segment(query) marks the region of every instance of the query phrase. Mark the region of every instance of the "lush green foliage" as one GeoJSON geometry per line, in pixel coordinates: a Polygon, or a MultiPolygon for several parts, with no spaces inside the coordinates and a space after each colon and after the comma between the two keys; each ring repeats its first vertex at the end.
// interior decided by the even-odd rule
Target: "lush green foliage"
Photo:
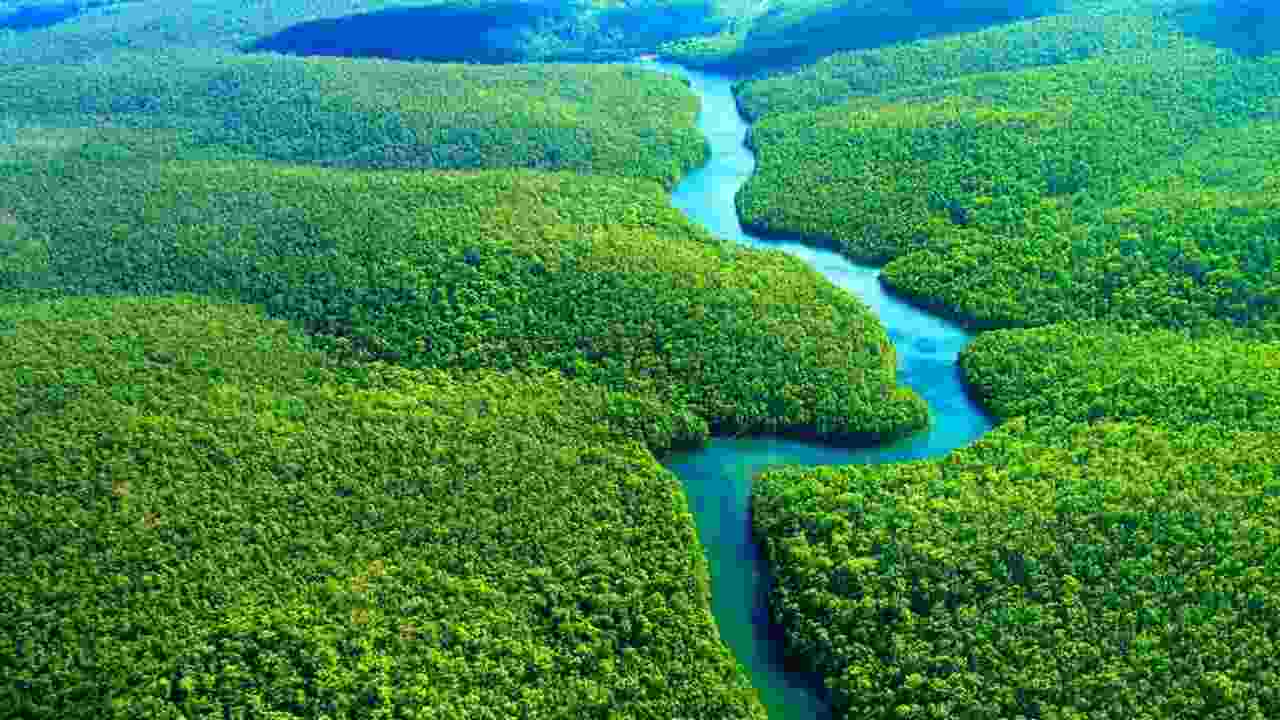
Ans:
{"type": "Polygon", "coordinates": [[[1060,64],[1128,51],[1166,49],[1180,42],[1168,22],[1149,16],[1122,14],[1096,15],[1072,14],[1050,16],[1003,25],[981,31],[892,46],[831,55],[794,72],[749,80],[738,85],[739,104],[745,115],[754,120],[773,113],[795,112],[842,104],[853,99],[978,74],[1060,64]]]}
{"type": "Polygon", "coordinates": [[[895,384],[895,355],[886,335],[865,306],[789,256],[722,245],[688,223],[654,183],[535,173],[448,174],[338,171],[245,162],[223,163],[97,161],[91,145],[73,159],[16,166],[0,201],[45,246],[25,251],[45,267],[8,275],[26,290],[42,292],[153,294],[177,291],[209,293],[265,305],[272,315],[297,321],[344,347],[414,367],[509,368],[551,367],[621,389],[653,391],[698,413],[723,432],[781,431],[854,444],[899,436],[928,422],[923,400],[895,384]]]}
{"type": "Polygon", "coordinates": [[[62,718],[296,717],[397,718],[764,717],[717,634],[709,612],[705,563],[678,483],[647,450],[697,438],[699,432],[655,403],[548,375],[419,373],[382,365],[334,368],[279,322],[263,320],[256,309],[185,300],[89,300],[0,308],[0,543],[0,667],[5,678],[0,703],[17,717],[62,718]]]}
{"type": "Polygon", "coordinates": [[[1176,53],[1121,55],[1048,68],[972,76],[815,111],[768,116],[752,130],[761,168],[741,194],[740,205],[746,220],[765,229],[832,237],[853,258],[882,261],[928,243],[945,243],[952,228],[1023,232],[1029,214],[1047,199],[1082,195],[1105,203],[1127,184],[1214,129],[1277,113],[1272,100],[1280,90],[1280,62],[1249,63],[1207,48],[1176,53]]]}
{"type": "MultiPolygon", "coordinates": [[[[1119,318],[1154,326],[1201,327],[1227,323],[1269,333],[1279,307],[1275,120],[1280,117],[1280,57],[1251,60],[1180,37],[1165,20],[1118,15],[1098,24],[1096,49],[1087,34],[1063,33],[1062,48],[1082,48],[1098,56],[1067,64],[981,73],[984,47],[1009,41],[1009,51],[995,54],[995,67],[1035,62],[1026,30],[1006,29],[835,59],[808,72],[746,86],[744,90],[763,109],[787,86],[827,77],[797,102],[818,109],[767,114],[752,130],[761,168],[738,198],[746,222],[761,231],[800,235],[832,245],[858,260],[890,263],[884,280],[904,296],[977,327],[1042,324],[1065,319],[1119,318]],[[879,72],[855,76],[845,69],[870,62],[879,72]],[[940,49],[937,73],[926,63],[936,46],[940,49]],[[933,74],[954,79],[922,83],[933,74]]],[[[1026,24],[1070,28],[1086,21],[1058,18],[1026,24]]]]}
{"type": "Polygon", "coordinates": [[[1132,332],[1097,326],[1055,325],[1027,330],[1007,330],[981,334],[960,356],[967,382],[984,404],[999,418],[1047,414],[1072,420],[1121,419],[1145,419],[1163,426],[1185,427],[1208,422],[1241,429],[1280,431],[1280,345],[1219,337],[1194,339],[1169,331],[1132,332]]]}
{"type": "MultiPolygon", "coordinates": [[[[282,48],[336,55],[367,54],[408,57],[445,51],[455,60],[544,60],[574,58],[604,59],[655,48],[659,43],[686,35],[714,32],[745,10],[746,0],[586,0],[562,3],[506,2],[499,0],[276,0],[269,3],[246,3],[227,0],[131,0],[127,2],[92,0],[81,7],[82,12],[52,26],[18,32],[0,28],[0,66],[11,65],[101,62],[115,54],[186,48],[233,50],[276,41],[282,48]],[[382,35],[385,43],[375,43],[368,35],[382,35]],[[436,38],[436,44],[424,44],[422,37],[436,38]]],[[[42,17],[66,4],[60,0],[36,0],[20,3],[42,17]]],[[[8,16],[0,2],[0,20],[8,16]]]]}
{"type": "Polygon", "coordinates": [[[30,66],[0,74],[0,92],[9,122],[35,126],[90,127],[110,126],[187,130],[193,147],[287,161],[370,167],[563,169],[650,178],[669,185],[705,158],[704,142],[695,127],[697,103],[684,86],[672,77],[621,66],[529,65],[501,67],[415,64],[370,60],[299,59],[276,56],[186,52],[169,55],[129,55],[104,65],[30,66]]]}
{"type": "Polygon", "coordinates": [[[1174,327],[1201,331],[1225,324],[1248,329],[1253,334],[1273,338],[1280,329],[1280,179],[1280,124],[1262,121],[1211,133],[1145,181],[1092,208],[1069,201],[1043,202],[1026,215],[1016,235],[1013,228],[995,233],[953,229],[942,247],[906,255],[885,267],[884,280],[894,289],[972,325],[983,327],[1038,325],[1070,319],[1113,319],[1155,327],[1174,327]]]}
{"type": "Polygon", "coordinates": [[[1054,11],[1062,4],[1061,0],[955,0],[941,4],[933,0],[786,0],[759,4],[756,11],[733,17],[719,33],[682,39],[662,46],[663,54],[676,61],[697,66],[708,66],[744,72],[758,72],[763,68],[792,66],[817,60],[838,51],[874,47],[937,35],[978,29],[989,25],[1054,11]]]}
{"type": "Polygon", "coordinates": [[[1265,433],[1224,434],[1216,428],[1176,433],[1126,424],[1055,424],[1029,429],[1019,421],[944,459],[910,464],[774,471],[756,481],[753,519],[775,569],[774,615],[787,629],[789,654],[826,675],[839,709],[847,718],[1185,718],[1262,720],[1280,715],[1275,648],[1280,616],[1280,435],[1265,433]]]}

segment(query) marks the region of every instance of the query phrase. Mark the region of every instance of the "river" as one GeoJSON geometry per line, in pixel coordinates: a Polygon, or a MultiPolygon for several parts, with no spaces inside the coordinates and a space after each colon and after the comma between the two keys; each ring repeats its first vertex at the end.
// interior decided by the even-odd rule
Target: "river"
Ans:
{"type": "Polygon", "coordinates": [[[773,465],[832,465],[891,462],[936,457],[975,440],[991,428],[989,419],[964,391],[956,358],[971,336],[957,326],[888,295],[880,285],[877,268],[858,265],[833,252],[798,243],[762,239],[744,232],[736,212],[735,195],[756,168],[754,154],[744,145],[748,125],[738,112],[731,88],[732,78],[652,61],[644,65],[687,78],[702,104],[697,124],[710,142],[709,163],[685,177],[672,192],[672,203],[717,236],[753,247],[781,250],[802,259],[831,282],[861,298],[879,316],[895,346],[898,360],[898,380],[927,399],[932,419],[929,430],[888,446],[853,450],[773,438],[716,438],[700,450],[670,455],[663,461],[683,482],[710,567],[712,582],[712,608],[722,636],[757,688],[771,720],[826,718],[831,714],[813,678],[783,668],[781,629],[771,623],[768,611],[769,573],[751,531],[749,507],[752,477],[773,465]]]}

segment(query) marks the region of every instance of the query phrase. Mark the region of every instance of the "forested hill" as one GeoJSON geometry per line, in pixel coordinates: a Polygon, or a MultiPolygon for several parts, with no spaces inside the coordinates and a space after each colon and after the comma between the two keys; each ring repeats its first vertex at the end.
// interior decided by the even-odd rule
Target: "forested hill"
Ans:
{"type": "Polygon", "coordinates": [[[378,31],[430,23],[434,35],[465,41],[451,60],[575,57],[594,60],[652,48],[677,32],[712,30],[732,8],[703,4],[581,4],[464,36],[458,24],[494,3],[424,9],[419,3],[319,2],[0,2],[0,713],[25,719],[487,717],[762,719],[755,690],[722,641],[710,612],[708,568],[678,483],[655,456],[705,442],[709,433],[780,433],[850,445],[886,441],[922,429],[930,420],[923,400],[895,383],[896,357],[885,330],[865,306],[783,254],[729,247],[693,225],[669,204],[668,188],[705,158],[695,98],[680,80],[629,65],[410,63],[422,54],[391,35],[393,53],[343,42],[334,52],[304,42],[285,48],[310,58],[254,48],[368,22],[378,31]],[[486,41],[524,49],[508,58],[479,54],[486,41]]]}
{"type": "Polygon", "coordinates": [[[648,0],[624,3],[595,0],[571,2],[468,0],[259,0],[231,3],[226,0],[91,0],[82,3],[64,0],[36,0],[0,6],[0,65],[81,62],[119,52],[151,52],[180,48],[210,50],[274,49],[303,54],[383,56],[391,58],[479,62],[492,61],[575,59],[613,59],[655,49],[662,42],[698,34],[718,32],[748,4],[743,0],[648,0]]]}
{"type": "Polygon", "coordinates": [[[839,718],[1055,717],[1252,720],[1280,717],[1275,641],[1280,635],[1280,393],[1280,34],[1273,4],[1250,0],[959,0],[588,0],[566,3],[384,0],[0,0],[0,677],[0,708],[21,720],[235,718],[549,718],[759,720],[765,711],[710,615],[708,567],[683,492],[655,456],[723,434],[770,433],[845,445],[891,442],[935,421],[921,397],[898,385],[892,337],[867,307],[788,255],[727,245],[692,224],[669,203],[668,189],[706,157],[694,96],[682,81],[631,65],[524,63],[529,60],[615,60],[646,52],[744,72],[737,98],[751,119],[759,170],[737,200],[746,224],[887,264],[881,279],[900,295],[984,332],[961,360],[970,389],[1004,425],[982,443],[924,463],[769,472],[755,483],[752,522],[777,578],[772,607],[793,661],[825,677],[839,718]]]}
{"type": "MultiPolygon", "coordinates": [[[[839,718],[1272,718],[1280,714],[1274,641],[1280,631],[1280,529],[1277,525],[1280,337],[1280,12],[1273,3],[1202,0],[1101,1],[1060,4],[1053,12],[979,30],[852,50],[738,83],[738,103],[755,121],[751,137],[760,166],[737,200],[745,221],[755,229],[826,245],[860,261],[886,263],[880,281],[902,297],[981,331],[960,357],[966,385],[1002,425],[975,445],[934,460],[896,465],[776,470],[753,485],[753,524],[777,579],[770,609],[786,631],[789,658],[825,676],[839,718]]],[[[856,49],[857,30],[840,35],[856,49]]]]}
{"type": "MultiPolygon", "coordinates": [[[[884,278],[893,289],[912,300],[978,328],[1036,325],[1067,318],[1133,321],[1147,326],[1203,329],[1227,325],[1264,333],[1277,319],[1274,128],[1280,119],[1280,54],[1239,51],[1191,19],[1215,6],[1170,0],[1134,10],[1119,2],[1107,15],[1056,15],[969,34],[835,56],[795,72],[746,82],[739,87],[742,106],[758,120],[752,135],[760,166],[738,201],[746,222],[762,231],[803,235],[864,261],[887,263],[884,278]]],[[[1239,33],[1262,32],[1255,26],[1238,26],[1239,33]]]]}

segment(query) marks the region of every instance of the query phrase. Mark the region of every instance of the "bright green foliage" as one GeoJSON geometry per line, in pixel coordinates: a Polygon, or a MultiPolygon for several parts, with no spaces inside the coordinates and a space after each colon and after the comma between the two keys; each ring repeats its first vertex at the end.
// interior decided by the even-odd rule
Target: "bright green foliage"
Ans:
{"type": "Polygon", "coordinates": [[[1035,329],[998,331],[979,335],[959,360],[968,384],[987,407],[1000,419],[1026,415],[1047,415],[1079,420],[1144,418],[1163,426],[1184,427],[1207,422],[1242,429],[1280,431],[1280,345],[1218,337],[1194,339],[1170,331],[1128,332],[1097,326],[1054,325],[1035,329]]]}
{"type": "Polygon", "coordinates": [[[414,64],[373,60],[304,59],[280,56],[185,52],[169,55],[127,55],[105,65],[29,66],[0,74],[0,93],[9,122],[72,127],[111,126],[188,131],[192,148],[288,161],[359,167],[563,169],[649,178],[670,185],[705,158],[704,142],[695,126],[698,103],[678,79],[623,66],[542,65],[492,66],[414,64]]]}
{"type": "Polygon", "coordinates": [[[903,435],[926,425],[928,412],[921,398],[895,384],[895,354],[883,329],[862,303],[831,285],[793,258],[719,243],[687,222],[656,184],[562,174],[350,172],[259,163],[95,162],[89,146],[74,160],[20,166],[28,175],[0,190],[0,202],[47,241],[47,273],[23,285],[44,292],[148,294],[197,291],[265,305],[271,315],[294,320],[342,347],[413,367],[512,369],[550,367],[620,389],[653,392],[706,418],[717,431],[782,432],[859,444],[903,435]]]}
{"type": "Polygon", "coordinates": [[[1280,620],[1280,434],[1223,432],[1217,428],[1178,433],[1129,424],[1056,424],[1030,429],[1017,421],[943,460],[907,464],[775,471],[761,476],[754,488],[754,522],[775,569],[774,614],[787,630],[789,655],[825,675],[842,718],[1033,718],[1262,720],[1280,716],[1275,644],[1280,620]]]}
{"type": "MultiPolygon", "coordinates": [[[[886,262],[885,283],[916,302],[978,328],[1044,324],[1069,319],[1114,319],[1158,327],[1203,328],[1228,324],[1270,334],[1280,311],[1276,121],[1280,116],[1280,56],[1250,60],[1170,34],[1170,24],[1121,15],[1098,23],[1103,47],[1093,59],[1041,68],[971,74],[984,46],[1025,36],[996,31],[851,56],[790,78],[798,86],[822,73],[832,81],[801,102],[819,106],[817,110],[768,114],[752,130],[761,168],[740,194],[739,206],[748,224],[763,232],[794,234],[833,246],[859,261],[886,262]],[[922,64],[936,45],[941,51],[942,76],[963,73],[955,79],[913,85],[935,73],[922,64]],[[879,74],[839,74],[852,61],[882,65],[879,74]]],[[[780,79],[760,83],[764,102],[788,83],[780,79]]],[[[1018,64],[1026,53],[1016,47],[998,60],[1018,64]]],[[[1066,24],[1062,18],[1029,24],[1066,24]]]]}
{"type": "Polygon", "coordinates": [[[1023,233],[1031,212],[1047,199],[1061,198],[1084,203],[1109,203],[1120,191],[1213,130],[1280,114],[1272,99],[1280,92],[1280,62],[1247,62],[1213,49],[1119,55],[1049,68],[971,76],[815,111],[768,116],[752,130],[761,167],[739,197],[746,221],[767,231],[785,231],[830,238],[853,258],[880,262],[926,244],[944,244],[952,228],[1023,233]]]}
{"type": "Polygon", "coordinates": [[[832,55],[795,72],[760,78],[742,83],[737,90],[743,114],[754,120],[769,114],[811,110],[844,103],[857,98],[958,78],[967,75],[1060,64],[1129,51],[1153,51],[1187,43],[1172,33],[1170,25],[1151,16],[1119,15],[1094,16],[1077,14],[1042,17],[983,30],[912,43],[832,55]]]}
{"type": "Polygon", "coordinates": [[[1280,209],[1280,124],[1264,121],[1211,133],[1144,183],[1117,196],[1111,206],[1077,208],[1065,201],[1043,202],[1026,215],[1020,231],[994,234],[968,230],[949,232],[947,246],[903,256],[885,267],[884,281],[900,293],[977,327],[1038,325],[1070,319],[1116,319],[1148,326],[1203,330],[1226,324],[1244,328],[1257,335],[1274,338],[1280,326],[1280,209]]]}
{"type": "Polygon", "coordinates": [[[88,300],[0,308],[0,617],[0,707],[25,718],[333,717],[338,718],[764,718],[757,701],[717,636],[708,607],[707,569],[679,485],[649,453],[701,433],[653,401],[609,392],[549,374],[415,372],[384,365],[334,367],[280,322],[264,320],[256,309],[194,300],[88,300]]]}

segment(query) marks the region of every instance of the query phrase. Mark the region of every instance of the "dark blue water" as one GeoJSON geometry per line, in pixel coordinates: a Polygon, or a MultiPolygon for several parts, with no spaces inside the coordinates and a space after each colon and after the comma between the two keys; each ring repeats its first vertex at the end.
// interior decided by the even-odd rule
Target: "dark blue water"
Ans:
{"type": "Polygon", "coordinates": [[[682,479],[710,566],[713,610],[723,638],[749,674],[772,720],[831,717],[813,679],[784,668],[780,630],[768,620],[768,572],[751,532],[749,509],[752,477],[774,465],[832,465],[891,462],[936,457],[975,440],[992,428],[989,419],[966,395],[957,365],[957,355],[971,338],[963,329],[885,294],[875,268],[856,265],[836,253],[791,242],[762,240],[745,233],[738,219],[734,198],[755,169],[755,159],[744,143],[748,126],[738,113],[731,89],[731,78],[653,62],[648,66],[688,78],[703,103],[698,123],[710,143],[711,157],[707,165],[686,177],[673,191],[672,203],[716,235],[753,247],[779,250],[802,259],[834,284],[861,298],[881,319],[897,349],[898,379],[928,400],[931,412],[930,430],[888,446],[851,450],[774,438],[716,439],[700,450],[672,455],[663,463],[682,479]]]}
{"type": "Polygon", "coordinates": [[[68,2],[59,4],[43,5],[31,5],[21,6],[9,13],[0,13],[0,29],[5,29],[19,31],[27,31],[49,27],[74,17],[82,11],[79,2],[68,2]]]}

